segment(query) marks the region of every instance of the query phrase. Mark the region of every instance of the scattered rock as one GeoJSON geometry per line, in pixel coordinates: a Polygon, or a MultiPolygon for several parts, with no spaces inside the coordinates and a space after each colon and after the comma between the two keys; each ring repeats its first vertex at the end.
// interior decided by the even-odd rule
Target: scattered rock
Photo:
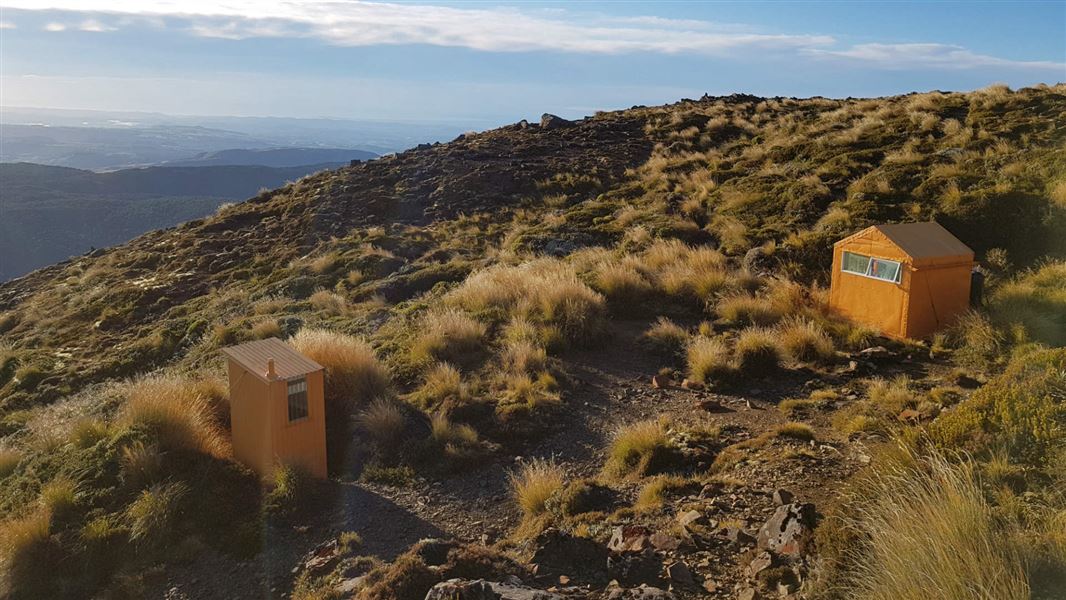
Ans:
{"type": "Polygon", "coordinates": [[[708,398],[697,401],[697,407],[702,410],[709,412],[724,412],[725,410],[720,401],[715,399],[708,398]]]}
{"type": "Polygon", "coordinates": [[[864,349],[858,352],[859,356],[866,359],[885,359],[894,356],[894,353],[883,346],[876,346],[864,349]]]}
{"type": "Polygon", "coordinates": [[[741,590],[737,595],[737,600],[760,600],[760,596],[758,592],[755,588],[748,587],[741,590]]]}
{"type": "Polygon", "coordinates": [[[629,586],[644,584],[656,584],[660,582],[663,569],[662,560],[652,548],[646,548],[643,552],[637,553],[630,552],[610,555],[607,562],[609,577],[616,580],[622,585],[629,586]]]}
{"type": "Polygon", "coordinates": [[[694,586],[695,582],[691,570],[684,562],[678,561],[667,566],[667,576],[673,583],[684,586],[694,586]]]}
{"type": "Polygon", "coordinates": [[[703,516],[699,511],[691,510],[681,514],[677,518],[678,522],[682,528],[688,531],[694,526],[705,525],[706,522],[703,516]]]}
{"type": "Polygon", "coordinates": [[[756,541],[760,549],[769,550],[780,555],[797,558],[805,553],[810,542],[816,519],[816,512],[813,504],[792,503],[778,507],[774,514],[759,530],[756,541]]]}
{"type": "Polygon", "coordinates": [[[594,583],[607,581],[608,549],[601,544],[589,539],[575,537],[555,529],[547,529],[535,539],[535,549],[531,562],[535,564],[537,575],[553,578],[563,575],[573,578],[594,583]]]}
{"type": "Polygon", "coordinates": [[[516,582],[501,583],[478,580],[451,579],[432,586],[424,600],[555,600],[562,599],[561,595],[548,591],[528,587],[516,582]]]}
{"type": "Polygon", "coordinates": [[[739,546],[748,546],[756,543],[756,537],[739,527],[729,527],[724,530],[725,537],[731,542],[739,546]]]}
{"type": "Polygon", "coordinates": [[[792,493],[784,489],[778,489],[773,492],[773,501],[776,506],[780,506],[792,503],[794,498],[792,493]]]}
{"type": "Polygon", "coordinates": [[[615,588],[608,593],[607,598],[610,600],[674,600],[674,595],[670,592],[656,587],[645,585],[630,589],[615,588]]]}
{"type": "Polygon", "coordinates": [[[681,540],[664,532],[656,532],[650,536],[649,541],[654,548],[661,551],[670,551],[677,550],[681,545],[681,540]]]}
{"type": "Polygon", "coordinates": [[[651,532],[646,527],[629,525],[616,527],[612,532],[612,536],[607,546],[608,550],[615,552],[639,552],[644,550],[649,545],[651,532]]]}
{"type": "Polygon", "coordinates": [[[704,389],[704,385],[700,383],[685,378],[682,382],[681,387],[687,390],[700,390],[704,389]]]}
{"type": "Polygon", "coordinates": [[[653,388],[658,389],[665,389],[671,386],[671,382],[672,383],[668,377],[660,375],[654,375],[651,379],[651,384],[653,388]]]}
{"type": "Polygon", "coordinates": [[[754,577],[759,573],[773,566],[773,557],[768,551],[763,551],[754,557],[749,564],[747,570],[749,576],[754,577]]]}
{"type": "Polygon", "coordinates": [[[324,574],[333,569],[339,561],[340,557],[340,553],[339,544],[335,538],[316,547],[306,554],[302,560],[293,568],[292,573],[295,575],[302,571],[306,571],[315,576],[324,574]]]}
{"type": "Polygon", "coordinates": [[[548,130],[566,128],[574,125],[575,124],[571,121],[549,113],[544,113],[541,118],[540,123],[541,128],[548,130]]]}
{"type": "Polygon", "coordinates": [[[704,590],[710,593],[715,593],[718,589],[718,584],[713,579],[708,577],[703,582],[702,586],[704,590]]]}

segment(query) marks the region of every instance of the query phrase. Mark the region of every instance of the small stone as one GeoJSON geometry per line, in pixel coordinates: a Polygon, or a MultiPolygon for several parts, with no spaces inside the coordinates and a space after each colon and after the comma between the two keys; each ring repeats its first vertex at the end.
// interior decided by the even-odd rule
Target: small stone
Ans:
{"type": "Polygon", "coordinates": [[[745,588],[740,591],[737,596],[737,600],[759,600],[760,597],[756,589],[749,587],[750,588],[745,588]]]}
{"type": "Polygon", "coordinates": [[[708,592],[713,593],[718,590],[718,585],[712,578],[708,578],[703,581],[702,587],[708,592]]]}
{"type": "Polygon", "coordinates": [[[709,398],[699,400],[695,405],[700,409],[709,412],[723,412],[723,406],[719,400],[709,398]]]}
{"type": "Polygon", "coordinates": [[[794,497],[792,493],[784,489],[776,489],[773,494],[773,500],[776,506],[780,506],[792,503],[794,497]]]}
{"type": "Polygon", "coordinates": [[[688,390],[700,390],[704,389],[704,385],[698,382],[692,381],[686,378],[682,381],[681,388],[688,390]]]}
{"type": "Polygon", "coordinates": [[[663,532],[656,532],[650,536],[649,541],[654,548],[661,551],[668,551],[677,550],[680,545],[680,540],[677,538],[663,532]]]}
{"type": "Polygon", "coordinates": [[[558,578],[559,585],[564,585],[564,586],[569,584],[571,580],[568,576],[564,575],[560,575],[558,578]]]}
{"type": "Polygon", "coordinates": [[[759,573],[773,566],[773,556],[768,552],[764,551],[756,555],[748,565],[748,574],[753,577],[759,573]]]}
{"type": "Polygon", "coordinates": [[[684,562],[678,561],[667,566],[667,577],[673,582],[685,586],[691,586],[695,584],[691,571],[684,562]]]}
{"type": "Polygon", "coordinates": [[[690,510],[678,516],[678,521],[682,528],[688,529],[693,525],[700,524],[703,519],[703,515],[699,512],[694,510],[690,510]]]}
{"type": "Polygon", "coordinates": [[[778,582],[777,589],[779,596],[784,597],[788,596],[796,591],[796,587],[793,583],[785,582],[778,582]]]}
{"type": "Polygon", "coordinates": [[[608,549],[615,552],[639,552],[643,550],[648,546],[650,531],[643,526],[618,526],[613,530],[611,539],[608,543],[608,549]]]}
{"type": "Polygon", "coordinates": [[[725,529],[725,537],[738,546],[746,546],[754,544],[757,541],[755,537],[743,529],[738,527],[730,527],[725,529]]]}

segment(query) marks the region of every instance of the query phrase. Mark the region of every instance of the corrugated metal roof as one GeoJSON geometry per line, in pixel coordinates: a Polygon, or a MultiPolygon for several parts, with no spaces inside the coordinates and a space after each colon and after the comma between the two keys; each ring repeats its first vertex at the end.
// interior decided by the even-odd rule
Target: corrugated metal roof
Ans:
{"type": "Polygon", "coordinates": [[[883,237],[910,258],[907,262],[915,266],[941,266],[972,262],[974,257],[974,252],[960,240],[936,222],[920,222],[916,223],[884,224],[871,226],[837,241],[834,246],[847,246],[853,242],[864,239],[875,233],[883,237]]]}
{"type": "Polygon", "coordinates": [[[292,346],[277,338],[269,338],[248,342],[221,349],[224,354],[250,372],[265,380],[268,360],[273,359],[277,376],[281,379],[287,379],[300,376],[323,369],[321,365],[298,352],[292,346]]]}
{"type": "Polygon", "coordinates": [[[941,263],[949,259],[972,260],[974,252],[960,240],[936,222],[920,222],[916,223],[883,224],[874,226],[915,261],[924,262],[923,259],[940,259],[935,262],[941,263]]]}

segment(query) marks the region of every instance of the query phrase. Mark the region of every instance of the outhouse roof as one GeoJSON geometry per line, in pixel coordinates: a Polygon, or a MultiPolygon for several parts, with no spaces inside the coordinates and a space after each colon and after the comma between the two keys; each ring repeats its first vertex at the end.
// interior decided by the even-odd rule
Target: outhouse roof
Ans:
{"type": "Polygon", "coordinates": [[[288,379],[301,376],[323,369],[321,365],[295,350],[292,346],[277,338],[273,337],[240,344],[221,349],[225,355],[248,371],[265,380],[268,366],[268,361],[273,358],[275,373],[279,379],[288,379]]]}
{"type": "Polygon", "coordinates": [[[841,240],[836,244],[843,244],[871,230],[875,230],[911,258],[914,264],[935,265],[955,264],[973,260],[974,252],[960,240],[937,222],[917,222],[912,223],[878,224],[841,240]]]}

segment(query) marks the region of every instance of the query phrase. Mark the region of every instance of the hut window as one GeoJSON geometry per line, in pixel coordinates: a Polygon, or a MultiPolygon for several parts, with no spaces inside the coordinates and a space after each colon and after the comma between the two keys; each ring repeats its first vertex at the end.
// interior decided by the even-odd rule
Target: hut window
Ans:
{"type": "Polygon", "coordinates": [[[845,251],[843,254],[842,271],[848,272],[873,278],[898,283],[900,279],[901,266],[899,262],[874,258],[845,251]]]}
{"type": "Polygon", "coordinates": [[[308,417],[308,405],[306,379],[302,378],[288,382],[288,416],[290,423],[308,417]]]}

